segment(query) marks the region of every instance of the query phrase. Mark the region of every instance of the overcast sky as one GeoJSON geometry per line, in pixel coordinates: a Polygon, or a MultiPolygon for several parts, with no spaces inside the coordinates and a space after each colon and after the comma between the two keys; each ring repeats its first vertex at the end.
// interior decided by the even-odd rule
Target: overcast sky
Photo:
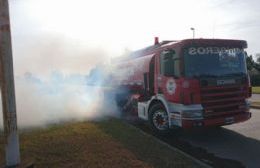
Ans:
{"type": "Polygon", "coordinates": [[[256,0],[164,0],[157,1],[153,0],[65,0],[11,0],[10,7],[13,41],[15,68],[16,74],[23,73],[26,71],[31,71],[37,73],[41,71],[48,72],[55,69],[62,69],[66,72],[88,70],[84,64],[92,65],[101,62],[108,57],[120,55],[126,48],[133,50],[141,48],[153,44],[153,38],[158,35],[161,40],[174,40],[192,38],[191,26],[195,28],[195,34],[196,38],[226,38],[247,40],[249,48],[247,50],[249,54],[260,53],[260,47],[259,43],[260,35],[260,1],[256,0]]]}

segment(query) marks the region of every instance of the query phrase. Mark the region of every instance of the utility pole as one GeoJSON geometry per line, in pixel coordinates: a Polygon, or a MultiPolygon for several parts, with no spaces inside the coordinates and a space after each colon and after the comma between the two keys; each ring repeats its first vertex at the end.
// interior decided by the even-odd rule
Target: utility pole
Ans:
{"type": "Polygon", "coordinates": [[[195,28],[191,27],[190,29],[192,30],[193,34],[193,40],[195,37],[195,28]]]}
{"type": "Polygon", "coordinates": [[[2,97],[3,114],[4,126],[4,133],[6,140],[5,149],[6,163],[6,167],[12,167],[17,166],[20,162],[19,140],[17,128],[16,106],[15,97],[14,79],[13,68],[12,50],[11,39],[10,25],[9,10],[8,0],[0,0],[0,82],[2,97]]]}

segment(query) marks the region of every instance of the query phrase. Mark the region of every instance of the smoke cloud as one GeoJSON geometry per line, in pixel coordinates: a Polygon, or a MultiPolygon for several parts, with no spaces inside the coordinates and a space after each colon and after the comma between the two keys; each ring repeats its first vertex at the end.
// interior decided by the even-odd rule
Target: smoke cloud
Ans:
{"type": "MultiPolygon", "coordinates": [[[[78,44],[74,41],[69,42],[61,38],[45,37],[41,37],[33,38],[39,42],[34,44],[29,40],[25,42],[22,46],[15,47],[14,56],[15,83],[17,111],[18,127],[25,127],[44,126],[51,123],[56,123],[73,120],[86,120],[101,119],[107,116],[117,116],[119,115],[112,96],[106,101],[103,91],[103,83],[106,75],[104,70],[101,71],[99,67],[104,67],[106,62],[110,59],[106,54],[105,50],[101,48],[90,48],[86,45],[78,44]]],[[[0,128],[3,129],[2,107],[0,107],[0,128]]]]}
{"type": "MultiPolygon", "coordinates": [[[[30,0],[26,1],[10,1],[10,11],[12,34],[13,57],[14,65],[17,112],[18,127],[22,127],[43,126],[50,123],[54,123],[71,120],[83,120],[98,119],[107,116],[119,116],[114,102],[108,102],[103,93],[104,71],[99,72],[97,67],[103,67],[109,63],[114,54],[110,41],[105,38],[101,37],[99,31],[93,33],[96,28],[95,25],[89,25],[86,21],[85,14],[80,12],[68,12],[71,6],[70,3],[64,9],[63,5],[58,4],[57,8],[53,6],[53,2],[37,1],[30,0]]],[[[0,103],[0,129],[3,129],[2,103],[0,103]]],[[[84,12],[86,8],[82,8],[80,11],[84,12]]],[[[108,99],[113,101],[113,96],[108,99]]],[[[103,26],[99,26],[103,30],[103,26]]]]}
{"type": "MultiPolygon", "coordinates": [[[[92,120],[101,119],[108,116],[118,116],[118,112],[116,106],[113,101],[113,96],[108,100],[105,99],[102,85],[103,79],[99,76],[93,76],[93,72],[91,78],[87,75],[73,74],[69,75],[65,75],[59,71],[54,71],[46,81],[30,73],[27,73],[22,76],[15,78],[16,82],[16,97],[17,107],[18,127],[25,127],[42,126],[53,123],[57,123],[65,121],[76,120],[82,121],[83,120],[92,120]],[[90,85],[89,81],[93,83],[93,78],[96,85],[90,85]]],[[[1,116],[0,124],[2,129],[3,123],[2,116],[1,116]]]]}

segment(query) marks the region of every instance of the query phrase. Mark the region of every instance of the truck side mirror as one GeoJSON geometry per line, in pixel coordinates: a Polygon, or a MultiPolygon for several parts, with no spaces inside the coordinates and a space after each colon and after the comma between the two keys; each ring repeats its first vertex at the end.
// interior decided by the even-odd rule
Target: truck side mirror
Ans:
{"type": "Polygon", "coordinates": [[[163,51],[164,59],[167,57],[174,57],[175,53],[176,54],[175,50],[169,49],[171,50],[167,50],[163,51]]]}

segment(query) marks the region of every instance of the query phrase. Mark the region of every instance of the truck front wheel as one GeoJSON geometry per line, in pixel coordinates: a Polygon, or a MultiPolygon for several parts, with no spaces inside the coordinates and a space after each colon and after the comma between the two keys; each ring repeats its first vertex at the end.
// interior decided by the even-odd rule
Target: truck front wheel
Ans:
{"type": "Polygon", "coordinates": [[[153,131],[158,134],[165,134],[169,133],[169,124],[168,115],[164,107],[161,103],[157,103],[152,106],[149,111],[149,122],[153,131]]]}

